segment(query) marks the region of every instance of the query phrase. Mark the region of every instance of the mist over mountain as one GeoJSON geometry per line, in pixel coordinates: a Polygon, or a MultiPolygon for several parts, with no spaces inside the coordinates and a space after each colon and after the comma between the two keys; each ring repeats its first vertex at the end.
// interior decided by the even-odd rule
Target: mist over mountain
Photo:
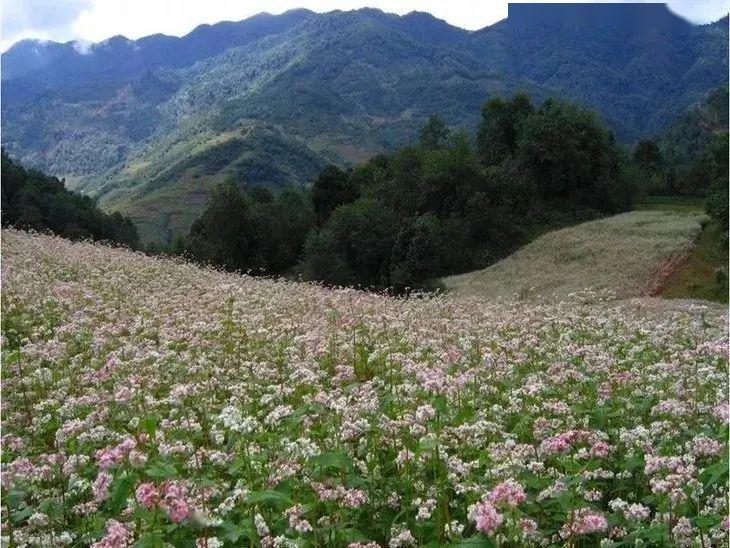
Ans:
{"type": "Polygon", "coordinates": [[[659,4],[557,5],[511,4],[508,19],[472,33],[420,12],[400,17],[372,9],[320,14],[298,9],[279,15],[260,14],[240,22],[203,25],[182,38],[154,35],[133,41],[118,36],[97,44],[22,41],[2,55],[3,146],[15,158],[65,179],[68,186],[98,197],[103,206],[123,211],[139,224],[144,239],[169,239],[174,232],[186,229],[199,212],[211,187],[231,175],[241,182],[276,187],[308,184],[327,162],[347,165],[412,141],[429,115],[438,113],[452,126],[474,129],[481,106],[488,98],[523,90],[538,100],[552,96],[569,98],[598,111],[619,140],[627,143],[661,132],[681,112],[727,82],[727,18],[710,25],[694,26],[659,4]]]}

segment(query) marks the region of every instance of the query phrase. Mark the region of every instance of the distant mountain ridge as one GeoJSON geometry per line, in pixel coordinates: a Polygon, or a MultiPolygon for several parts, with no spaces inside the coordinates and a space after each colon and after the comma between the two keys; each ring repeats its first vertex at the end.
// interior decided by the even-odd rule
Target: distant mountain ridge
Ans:
{"type": "Polygon", "coordinates": [[[648,3],[622,4],[622,9],[617,9],[611,4],[589,3],[573,3],[569,4],[553,3],[511,3],[508,7],[508,19],[513,27],[532,28],[541,26],[567,28],[605,28],[610,27],[627,33],[646,32],[670,33],[687,32],[691,30],[692,24],[670,11],[665,4],[648,3]]]}
{"type": "Polygon", "coordinates": [[[50,41],[28,40],[20,41],[3,54],[3,80],[37,76],[66,77],[79,76],[85,73],[98,76],[125,75],[152,68],[176,68],[188,66],[199,60],[219,54],[229,48],[241,46],[271,34],[283,32],[315,13],[305,9],[296,9],[277,16],[266,13],[261,13],[239,22],[224,21],[212,25],[206,24],[200,25],[181,38],[157,33],[133,41],[119,34],[98,43],[86,44],[75,41],[61,43],[50,41]]]}
{"type": "Polygon", "coordinates": [[[598,110],[620,139],[626,142],[660,132],[677,114],[727,82],[727,19],[705,26],[693,26],[660,4],[560,5],[511,4],[508,19],[474,33],[455,27],[424,12],[399,16],[372,9],[319,14],[299,9],[279,15],[260,14],[243,21],[201,26],[182,38],[155,35],[132,41],[120,36],[92,45],[20,42],[2,56],[3,145],[13,157],[65,178],[70,186],[99,197],[103,206],[124,211],[138,223],[144,239],[170,238],[174,232],[188,228],[213,184],[232,175],[243,183],[273,186],[308,183],[325,162],[347,165],[413,140],[424,120],[433,113],[443,116],[450,125],[474,128],[481,105],[491,96],[525,90],[538,100],[550,96],[566,97],[598,110]]]}

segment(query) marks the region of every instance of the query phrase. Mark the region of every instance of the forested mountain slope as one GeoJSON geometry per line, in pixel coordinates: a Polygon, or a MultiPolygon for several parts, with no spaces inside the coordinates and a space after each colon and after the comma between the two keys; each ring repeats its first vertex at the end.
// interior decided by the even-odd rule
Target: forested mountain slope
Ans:
{"type": "Polygon", "coordinates": [[[320,14],[299,10],[276,16],[263,14],[240,22],[200,27],[182,39],[156,35],[133,41],[118,37],[92,45],[21,42],[2,56],[3,143],[11,156],[65,178],[71,186],[100,198],[103,206],[122,210],[139,223],[144,238],[170,238],[174,231],[187,229],[212,185],[232,175],[239,183],[278,186],[308,184],[326,162],[349,164],[412,141],[429,114],[440,114],[450,125],[474,128],[481,104],[491,96],[525,90],[538,100],[551,95],[569,97],[599,111],[620,140],[629,141],[661,131],[668,120],[727,81],[727,21],[696,27],[670,13],[663,5],[616,5],[607,8],[614,17],[586,17],[585,6],[511,6],[509,19],[476,32],[462,30],[421,12],[401,17],[370,9],[320,14]]]}

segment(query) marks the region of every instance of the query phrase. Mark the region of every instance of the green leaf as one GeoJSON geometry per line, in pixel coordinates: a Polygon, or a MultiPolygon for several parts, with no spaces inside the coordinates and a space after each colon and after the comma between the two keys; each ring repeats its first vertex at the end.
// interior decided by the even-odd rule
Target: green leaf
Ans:
{"type": "Polygon", "coordinates": [[[174,477],[178,475],[178,471],[172,464],[168,463],[158,463],[149,467],[145,470],[146,474],[151,478],[157,480],[163,480],[168,479],[174,477]]]}
{"type": "Polygon", "coordinates": [[[140,538],[135,545],[135,548],[163,548],[163,539],[161,535],[157,533],[147,533],[140,538]]]}
{"type": "Polygon", "coordinates": [[[351,458],[343,451],[333,452],[323,453],[314,457],[312,457],[311,462],[323,469],[333,469],[344,470],[349,469],[352,465],[351,458]]]}
{"type": "MultiPolygon", "coordinates": [[[[230,521],[226,521],[220,525],[221,537],[225,540],[235,544],[243,537],[248,537],[251,530],[250,526],[248,527],[235,524],[230,521]]],[[[250,525],[249,523],[244,525],[250,525]]]]}
{"type": "Polygon", "coordinates": [[[26,494],[23,490],[10,490],[6,496],[6,500],[9,508],[12,509],[18,508],[23,502],[26,494]]]}
{"type": "Polygon", "coordinates": [[[113,489],[110,501],[113,508],[120,509],[124,505],[134,486],[134,481],[132,477],[125,475],[119,479],[113,489]]]}
{"type": "Polygon", "coordinates": [[[3,362],[6,368],[14,364],[20,360],[20,351],[16,350],[9,352],[3,352],[3,362]]]}
{"type": "Polygon", "coordinates": [[[705,485],[712,485],[720,483],[725,483],[724,479],[728,474],[728,460],[724,460],[707,467],[702,474],[702,480],[705,485]]]}
{"type": "Polygon", "coordinates": [[[35,512],[33,508],[27,506],[11,513],[11,518],[13,522],[17,524],[21,523],[30,517],[35,512]]]}
{"type": "Polygon", "coordinates": [[[265,490],[263,491],[255,491],[248,494],[247,501],[249,504],[253,504],[269,506],[280,508],[291,506],[293,502],[290,497],[283,493],[277,491],[265,490]]]}
{"type": "Polygon", "coordinates": [[[492,540],[485,536],[479,535],[464,539],[459,542],[449,545],[455,548],[494,548],[496,545],[492,540]]]}
{"type": "Polygon", "coordinates": [[[51,519],[55,519],[61,516],[63,509],[62,505],[59,501],[51,499],[47,499],[42,501],[39,507],[42,513],[48,515],[51,519]]]}
{"type": "Polygon", "coordinates": [[[637,535],[644,540],[652,541],[657,543],[662,542],[666,542],[669,538],[668,529],[666,524],[662,523],[644,529],[638,532],[637,535]]]}
{"type": "Polygon", "coordinates": [[[348,543],[354,543],[362,541],[367,541],[368,537],[363,533],[359,530],[354,528],[347,528],[340,531],[340,534],[343,540],[348,543]]]}
{"type": "Polygon", "coordinates": [[[140,422],[140,426],[153,440],[155,437],[157,425],[161,422],[161,417],[155,414],[151,414],[143,418],[140,422]]]}
{"type": "Polygon", "coordinates": [[[711,516],[707,515],[705,516],[698,516],[691,519],[692,524],[697,527],[705,531],[719,524],[721,521],[720,517],[716,516],[711,516]]]}

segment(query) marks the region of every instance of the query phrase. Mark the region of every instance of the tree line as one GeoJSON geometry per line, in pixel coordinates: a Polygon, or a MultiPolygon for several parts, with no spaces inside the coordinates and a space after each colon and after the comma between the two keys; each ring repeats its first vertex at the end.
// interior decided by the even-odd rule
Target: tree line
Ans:
{"type": "Polygon", "coordinates": [[[277,196],[260,188],[242,189],[232,180],[214,189],[207,206],[184,240],[175,247],[197,260],[244,272],[294,275],[331,284],[403,291],[435,287],[438,277],[484,267],[503,257],[544,230],[630,209],[637,190],[629,156],[592,112],[563,101],[549,100],[536,107],[525,94],[506,99],[494,98],[485,104],[475,140],[464,131],[452,131],[435,115],[424,125],[417,144],[379,156],[346,171],[332,165],[323,170],[308,191],[286,190],[277,196]]]}
{"type": "Polygon", "coordinates": [[[71,192],[65,188],[65,182],[34,169],[27,169],[10,158],[3,149],[1,156],[1,195],[2,225],[45,232],[49,231],[72,240],[85,239],[102,240],[119,243],[133,248],[138,246],[139,241],[136,227],[131,220],[117,212],[109,214],[102,212],[90,197],[71,192]]]}
{"type": "MultiPolygon", "coordinates": [[[[423,127],[417,143],[345,170],[333,165],[326,167],[308,189],[286,189],[276,194],[262,187],[245,187],[231,179],[216,187],[188,234],[177,238],[171,247],[154,245],[147,251],[181,254],[199,262],[257,275],[286,275],[336,285],[390,290],[397,293],[438,287],[439,277],[486,267],[548,230],[630,209],[635,199],[649,194],[706,196],[707,211],[726,231],[728,223],[728,189],[727,132],[697,132],[707,126],[708,113],[727,121],[717,96],[727,98],[727,90],[712,94],[699,122],[696,113],[685,117],[670,130],[671,138],[642,140],[632,149],[618,145],[613,135],[592,112],[568,102],[550,99],[536,106],[523,94],[489,100],[484,106],[476,135],[449,129],[440,117],[432,116],[423,127]]],[[[66,238],[107,240],[138,248],[139,242],[135,225],[120,213],[104,214],[91,198],[68,191],[61,180],[21,166],[2,151],[2,225],[53,232],[66,238]]]]}
{"type": "Polygon", "coordinates": [[[728,88],[722,88],[712,92],[702,104],[683,113],[669,128],[664,135],[639,141],[633,150],[633,165],[637,178],[644,181],[643,193],[655,196],[673,196],[705,198],[707,213],[723,228],[727,239],[728,212],[728,88]]]}

